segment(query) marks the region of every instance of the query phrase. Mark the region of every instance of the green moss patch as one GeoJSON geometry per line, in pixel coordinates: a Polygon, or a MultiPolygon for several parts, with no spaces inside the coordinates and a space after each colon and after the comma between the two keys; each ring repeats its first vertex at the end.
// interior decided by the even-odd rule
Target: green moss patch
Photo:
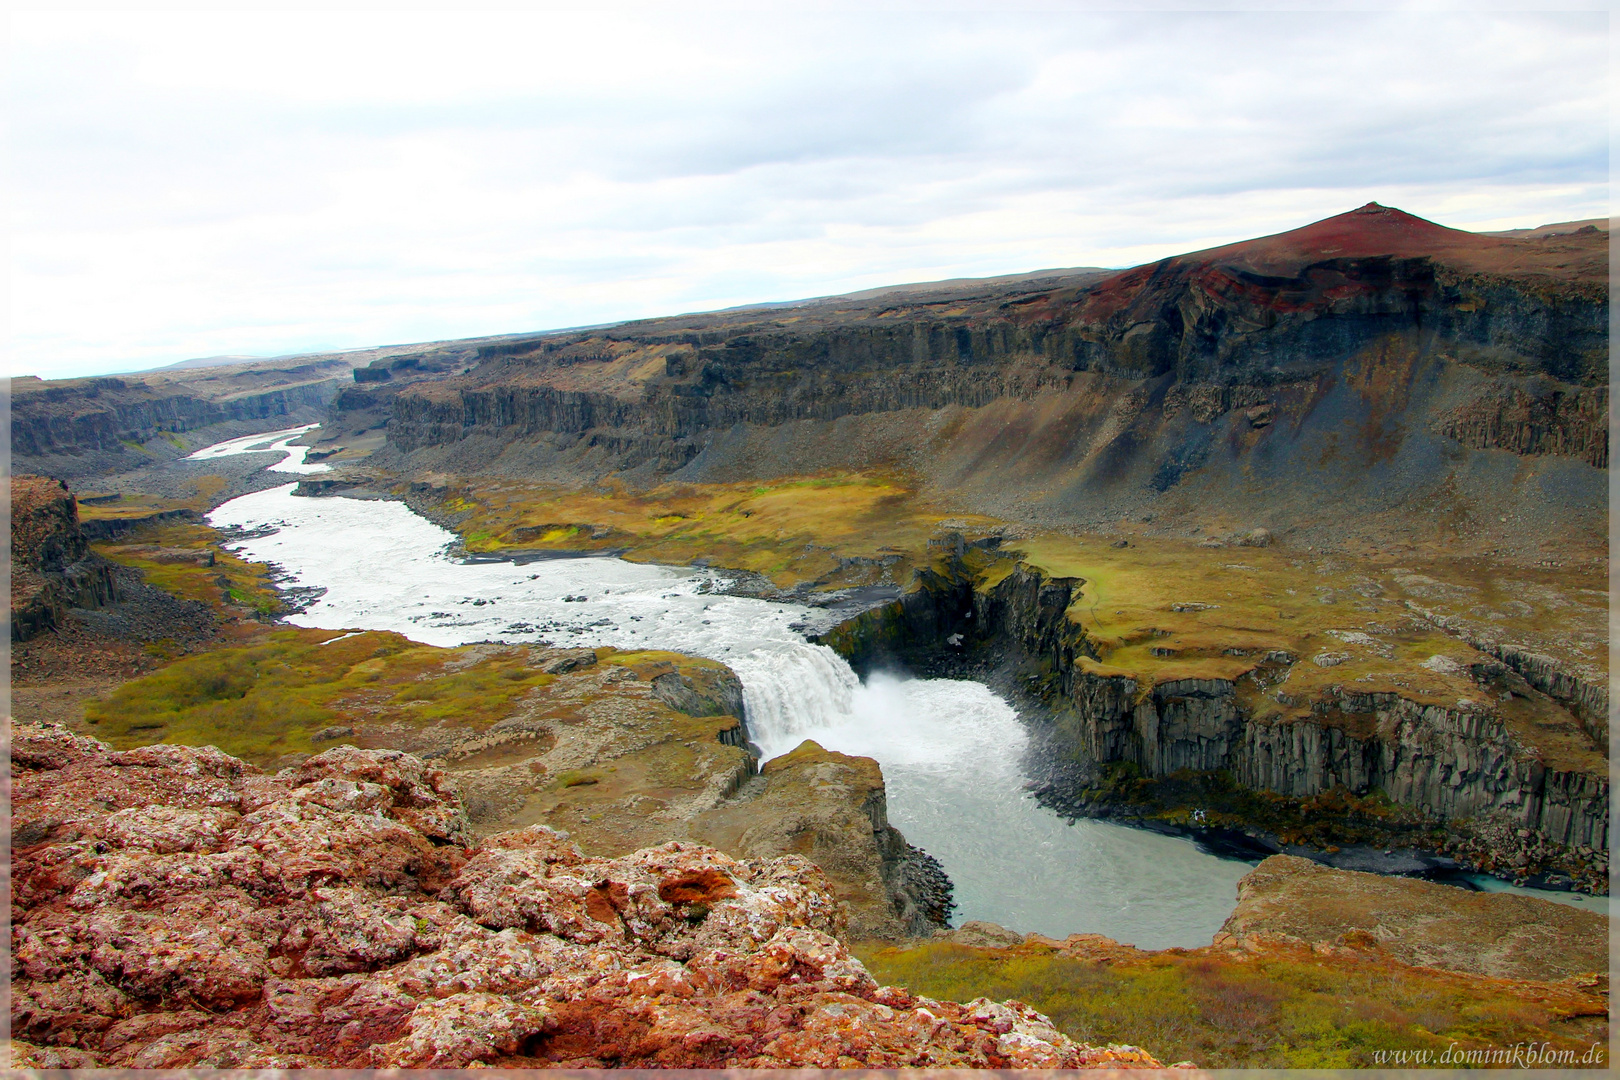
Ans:
{"type": "Polygon", "coordinates": [[[284,754],[320,750],[311,738],[319,729],[363,718],[429,723],[448,722],[478,730],[509,714],[522,696],[556,679],[527,666],[528,648],[504,649],[456,670],[468,650],[422,646],[394,633],[375,631],[346,636],[340,631],[289,629],[273,631],[263,643],[193,655],[118,688],[109,698],[89,704],[86,716],[96,735],[120,749],[157,742],[213,746],[261,766],[284,754]]]}
{"type": "MultiPolygon", "coordinates": [[[[903,585],[942,520],[942,513],[919,498],[914,486],[903,476],[873,472],[787,478],[768,484],[667,484],[648,491],[634,491],[609,483],[585,492],[510,481],[477,484],[447,496],[443,508],[464,516],[457,527],[470,550],[551,548],[569,550],[616,550],[631,560],[686,564],[702,557],[712,564],[764,574],[779,586],[790,587],[808,582],[824,588],[843,588],[887,579],[903,585]]],[[[965,524],[990,527],[993,519],[971,516],[965,524]]]]}
{"type": "Polygon", "coordinates": [[[1143,1046],[1162,1061],[1190,1060],[1205,1068],[1354,1068],[1381,1065],[1380,1052],[1429,1049],[1436,1059],[1450,1046],[1473,1048],[1535,1041],[1584,1054],[1594,1040],[1608,1041],[1603,1017],[1571,1014],[1550,1004],[1539,986],[1409,967],[1374,956],[1316,955],[1305,949],[1270,951],[1257,957],[1203,950],[1173,950],[1106,962],[1073,958],[1035,944],[1008,950],[974,949],[950,943],[931,943],[909,948],[857,947],[857,954],[879,981],[943,1000],[1019,999],[1047,1014],[1069,1037],[1094,1044],[1125,1043],[1143,1046]]]}

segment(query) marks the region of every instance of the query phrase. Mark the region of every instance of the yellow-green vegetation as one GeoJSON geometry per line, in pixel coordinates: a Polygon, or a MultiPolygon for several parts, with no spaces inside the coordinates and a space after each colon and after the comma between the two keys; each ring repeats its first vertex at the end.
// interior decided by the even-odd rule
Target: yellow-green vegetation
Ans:
{"type": "MultiPolygon", "coordinates": [[[[1575,606],[1568,598],[1583,582],[1565,581],[1557,594],[1531,570],[1515,570],[1510,582],[1484,564],[1468,561],[1365,560],[1355,562],[1279,547],[1208,547],[1184,541],[1139,536],[1123,548],[1103,541],[1044,535],[1012,545],[1025,561],[1051,575],[1084,579],[1069,613],[1094,644],[1099,657],[1080,661],[1089,675],[1134,677],[1144,695],[1152,686],[1179,679],[1235,680],[1245,711],[1259,719],[1303,717],[1332,692],[1392,693],[1418,703],[1450,706],[1482,695],[1467,666],[1486,658],[1467,643],[1415,616],[1412,604],[1442,614],[1459,610],[1493,627],[1524,634],[1548,630],[1561,611],[1567,619],[1575,606]]],[[[1491,701],[1492,709],[1552,767],[1606,772],[1605,760],[1566,711],[1539,695],[1491,701]]]]}
{"type": "Polygon", "coordinates": [[[78,514],[81,521],[108,520],[122,520],[146,518],[160,512],[184,508],[182,504],[172,500],[137,494],[124,497],[115,502],[92,504],[81,501],[78,505],[78,514]]]}
{"type": "MultiPolygon", "coordinates": [[[[631,795],[658,798],[702,776],[694,764],[701,751],[744,758],[743,751],[717,743],[717,732],[737,721],[716,714],[715,682],[730,675],[723,665],[668,652],[596,649],[581,671],[610,673],[603,678],[575,680],[559,695],[558,675],[542,670],[554,650],[484,644],[447,648],[422,645],[390,631],[358,632],[288,628],[270,631],[261,641],[190,656],[117,688],[108,698],[90,703],[85,716],[96,736],[120,749],[159,742],[212,746],[263,767],[288,754],[319,752],[333,742],[312,738],[328,726],[354,729],[343,741],[420,751],[422,745],[452,746],[523,710],[575,737],[595,726],[606,732],[601,756],[624,755],[605,767],[577,768],[545,780],[554,792],[531,820],[552,821],[549,812],[561,808],[572,814],[584,803],[613,801],[631,795]],[[646,685],[665,672],[684,676],[697,717],[674,710],[647,694],[646,685]],[[614,750],[613,740],[634,727],[646,731],[614,750]],[[632,678],[612,677],[611,669],[624,669],[632,678]]],[[[533,742],[449,755],[451,768],[477,768],[536,755],[533,742]]],[[[628,811],[628,817],[645,833],[645,812],[628,811]]]]}
{"type": "MultiPolygon", "coordinates": [[[[1344,575],[1320,575],[1298,554],[1262,548],[1204,548],[1188,542],[1138,539],[1128,549],[1045,536],[1016,545],[1028,563],[1054,576],[1079,577],[1084,583],[1069,612],[1096,646],[1100,659],[1086,665],[1091,672],[1132,674],[1149,685],[1180,679],[1211,678],[1232,680],[1262,663],[1269,651],[1285,651],[1302,660],[1323,652],[1345,651],[1328,630],[1359,631],[1371,613],[1356,606],[1366,598],[1351,591],[1344,575]],[[1332,602],[1320,601],[1332,591],[1332,602]]],[[[1340,684],[1381,666],[1372,655],[1356,663],[1318,669],[1340,684]]],[[[1457,646],[1453,638],[1437,633],[1424,636],[1438,647],[1457,646]]],[[[1309,678],[1312,673],[1301,670],[1289,680],[1309,678]]]]}
{"type": "Polygon", "coordinates": [[[471,647],[445,649],[421,645],[395,633],[375,631],[344,636],[342,631],[289,629],[272,631],[265,642],[193,655],[118,688],[108,699],[90,703],[86,716],[96,735],[119,749],[159,742],[213,746],[261,766],[285,754],[320,750],[310,737],[323,727],[379,716],[425,723],[448,721],[477,731],[508,714],[515,700],[556,678],[527,666],[528,648],[501,649],[457,670],[471,647]]]}
{"type": "MultiPolygon", "coordinates": [[[[219,474],[207,474],[190,481],[195,494],[185,498],[175,498],[141,492],[122,492],[110,501],[100,501],[116,494],[110,492],[78,491],[78,513],[81,520],[122,520],[147,517],[157,513],[179,509],[208,510],[214,505],[216,497],[226,488],[228,480],[219,474]]],[[[173,435],[165,435],[165,439],[173,439],[173,435]]]]}
{"type": "Polygon", "coordinates": [[[114,562],[141,570],[147,582],[181,598],[206,603],[228,617],[245,609],[262,617],[279,611],[281,604],[268,578],[268,566],[244,560],[220,548],[220,533],[200,523],[174,522],[147,526],[113,540],[94,543],[93,550],[114,562]]]}
{"type": "Polygon", "coordinates": [[[1537,1042],[1583,1054],[1596,1041],[1607,1042],[1606,1019],[1598,999],[1548,993],[1543,985],[1409,967],[1380,957],[1312,954],[1311,950],[1276,948],[1257,955],[1180,949],[1105,960],[1077,959],[1035,943],[1008,950],[975,949],[943,941],[909,948],[857,946],[857,954],[878,980],[936,998],[967,1001],[979,996],[1021,999],[1048,1015],[1069,1037],[1094,1044],[1127,1043],[1146,1047],[1162,1061],[1190,1060],[1205,1068],[1352,1068],[1378,1065],[1377,1050],[1432,1050],[1437,1059],[1448,1047],[1471,1048],[1537,1042]]]}
{"type": "MultiPolygon", "coordinates": [[[[1606,582],[1589,574],[1496,568],[1481,560],[1350,559],[1317,555],[1285,547],[1208,547],[1185,541],[1140,537],[1121,549],[1100,541],[1045,535],[1013,544],[1027,562],[1054,576],[1081,577],[1086,583],[1070,614],[1099,646],[1103,665],[1152,676],[1155,682],[1192,677],[1230,677],[1254,666],[1254,656],[1268,650],[1288,650],[1302,658],[1321,652],[1350,651],[1331,631],[1353,632],[1404,618],[1412,604],[1447,615],[1474,613],[1489,625],[1520,636],[1560,632],[1580,607],[1606,611],[1606,582]],[[1562,588],[1563,594],[1547,598],[1549,587],[1562,588]],[[1570,594],[1590,597],[1572,606],[1570,594]]],[[[1322,671],[1324,680],[1340,683],[1374,672],[1408,668],[1437,654],[1465,660],[1474,652],[1451,635],[1436,632],[1397,635],[1397,656],[1361,655],[1322,671]]],[[[1456,688],[1437,679],[1430,684],[1440,692],[1456,688]]]]}
{"type": "MultiPolygon", "coordinates": [[[[635,491],[613,482],[585,492],[502,480],[460,490],[445,500],[444,509],[467,515],[457,527],[472,551],[495,551],[505,549],[618,550],[632,560],[684,564],[702,558],[715,565],[761,573],[783,588],[808,582],[821,587],[848,587],[887,579],[904,586],[929,537],[937,532],[945,513],[925,503],[906,479],[897,475],[851,473],[755,483],[690,485],[667,484],[647,491],[635,491]]],[[[989,527],[993,518],[951,518],[967,527],[989,527]]]]}

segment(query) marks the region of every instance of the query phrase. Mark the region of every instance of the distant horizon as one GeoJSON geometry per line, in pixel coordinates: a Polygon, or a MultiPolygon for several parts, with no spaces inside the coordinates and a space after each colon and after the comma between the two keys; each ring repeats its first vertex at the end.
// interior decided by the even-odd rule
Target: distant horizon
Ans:
{"type": "MultiPolygon", "coordinates": [[[[261,354],[241,353],[186,358],[139,369],[119,369],[64,376],[42,376],[30,372],[14,374],[9,377],[48,380],[157,374],[191,365],[194,370],[276,360],[379,351],[461,341],[579,332],[651,320],[788,306],[906,287],[994,280],[1038,275],[1096,271],[1121,273],[1138,266],[1206,249],[1183,249],[1129,266],[1057,266],[962,277],[937,278],[908,281],[778,300],[760,300],[719,308],[708,308],[608,320],[596,323],[472,333],[453,337],[441,337],[261,354]]],[[[1493,230],[1461,229],[1484,235],[1517,231],[1528,232],[1557,226],[1608,223],[1610,218],[1596,217],[1541,222],[1532,226],[1510,226],[1493,230]]],[[[1263,234],[1209,245],[1215,247],[1276,234],[1263,234]]],[[[1325,219],[1319,218],[1279,231],[1284,232],[1325,219]]],[[[1389,207],[1406,212],[1402,207],[1389,207]]]]}
{"type": "Polygon", "coordinates": [[[1609,216],[1608,12],[1299,9],[1289,0],[1240,11],[1105,11],[1084,0],[1045,12],[1008,11],[978,0],[981,10],[709,11],[358,11],[14,12],[9,46],[12,246],[8,371],[51,378],[146,370],[198,357],[295,355],[502,334],[514,328],[588,326],[850,293],[901,283],[1002,276],[1032,267],[1126,266],[1282,231],[1374,200],[1461,229],[1484,231],[1609,216]]]}

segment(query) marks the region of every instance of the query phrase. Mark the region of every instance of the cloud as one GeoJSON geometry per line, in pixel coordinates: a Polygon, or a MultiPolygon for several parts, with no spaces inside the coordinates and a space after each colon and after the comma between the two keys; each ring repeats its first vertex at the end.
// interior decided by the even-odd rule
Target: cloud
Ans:
{"type": "Polygon", "coordinates": [[[939,13],[845,11],[819,14],[344,13],[17,16],[10,89],[13,159],[12,370],[53,375],[132,369],[196,355],[283,352],[566,326],[843,291],[895,282],[1069,265],[1122,265],[1294,226],[1375,198],[1462,227],[1504,227],[1607,214],[1606,13],[1379,12],[939,13]]]}

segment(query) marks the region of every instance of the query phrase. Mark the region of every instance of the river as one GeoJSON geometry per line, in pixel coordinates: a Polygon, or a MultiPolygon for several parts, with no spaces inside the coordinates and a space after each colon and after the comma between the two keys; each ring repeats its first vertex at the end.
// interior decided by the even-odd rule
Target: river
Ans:
{"type": "MultiPolygon", "coordinates": [[[[248,532],[229,546],[242,556],[280,566],[292,585],[325,592],[288,622],[318,628],[392,630],[429,645],[451,646],[486,640],[677,650],[727,663],[743,682],[749,732],[769,758],[788,751],[808,737],[834,750],[876,758],[886,778],[890,821],[912,842],[937,858],[955,884],[956,923],[976,918],[1055,936],[1088,931],[1147,948],[1206,946],[1235,904],[1235,885],[1252,864],[1213,856],[1189,841],[1098,821],[1065,822],[1025,793],[1019,760],[1028,738],[1012,707],[981,683],[874,673],[863,683],[836,652],[809,642],[795,627],[814,615],[809,608],[723,594],[724,573],[635,563],[609,557],[557,558],[525,563],[459,560],[450,553],[457,537],[398,502],[372,499],[294,497],[292,484],[232,499],[209,515],[210,524],[248,532]]],[[[270,445],[288,456],[272,468],[287,472],[325,471],[287,443],[305,428],[208,447],[192,457],[250,452],[270,445]]]]}

